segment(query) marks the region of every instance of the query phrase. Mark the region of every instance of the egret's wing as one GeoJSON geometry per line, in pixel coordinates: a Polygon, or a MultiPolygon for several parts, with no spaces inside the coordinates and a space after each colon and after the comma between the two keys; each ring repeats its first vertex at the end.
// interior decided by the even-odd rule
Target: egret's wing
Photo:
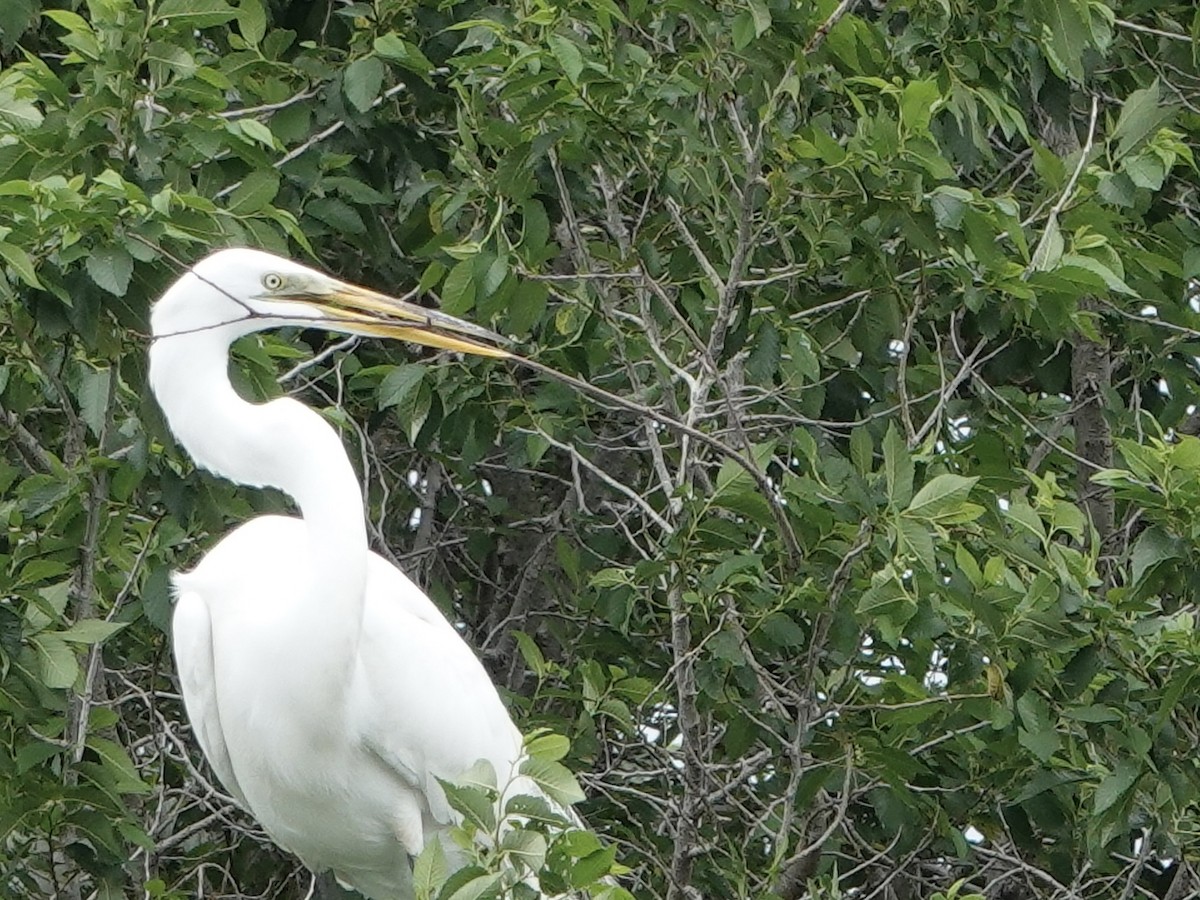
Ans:
{"type": "Polygon", "coordinates": [[[249,808],[234,772],[222,728],[216,691],[211,620],[207,605],[199,594],[185,591],[177,598],[173,620],[173,647],[186,710],[195,736],[212,768],[225,788],[245,809],[249,808]]]}
{"type": "Polygon", "coordinates": [[[365,745],[412,788],[432,821],[445,824],[452,820],[451,812],[437,779],[457,780],[481,758],[492,765],[502,789],[515,774],[521,754],[522,739],[480,661],[434,604],[394,566],[373,554],[369,563],[359,670],[351,700],[365,745]]]}

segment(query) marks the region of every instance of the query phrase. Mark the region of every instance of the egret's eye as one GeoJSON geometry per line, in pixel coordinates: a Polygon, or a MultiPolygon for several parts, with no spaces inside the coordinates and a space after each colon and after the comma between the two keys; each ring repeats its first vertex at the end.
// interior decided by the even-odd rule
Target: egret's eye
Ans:
{"type": "Polygon", "coordinates": [[[282,287],[283,281],[282,277],[278,274],[274,273],[268,273],[262,277],[262,283],[266,289],[273,291],[277,290],[282,287]]]}

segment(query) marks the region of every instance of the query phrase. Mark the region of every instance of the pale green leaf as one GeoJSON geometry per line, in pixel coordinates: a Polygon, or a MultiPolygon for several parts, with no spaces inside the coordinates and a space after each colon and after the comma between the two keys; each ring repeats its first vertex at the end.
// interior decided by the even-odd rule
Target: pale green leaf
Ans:
{"type": "Polygon", "coordinates": [[[30,638],[37,657],[39,678],[46,687],[54,689],[64,689],[73,686],[79,673],[79,666],[74,652],[57,634],[44,632],[30,638]]]}
{"type": "Polygon", "coordinates": [[[951,473],[945,473],[937,476],[925,484],[912,500],[905,512],[907,516],[930,521],[939,519],[943,515],[954,514],[963,504],[972,488],[978,481],[978,477],[966,477],[951,473]]]}
{"type": "Polygon", "coordinates": [[[244,39],[251,45],[256,45],[265,37],[267,22],[262,0],[239,0],[237,15],[238,27],[244,39]]]}
{"type": "Polygon", "coordinates": [[[942,97],[936,79],[910,81],[904,88],[900,102],[901,120],[912,134],[924,134],[928,133],[932,115],[942,97]]]}
{"type": "Polygon", "coordinates": [[[554,801],[565,806],[580,802],[584,799],[584,795],[573,774],[564,766],[559,763],[535,758],[526,758],[521,765],[521,773],[533,780],[544,793],[554,801]]]}
{"type": "Polygon", "coordinates": [[[495,829],[496,823],[495,803],[488,792],[480,788],[439,780],[449,805],[467,821],[486,834],[490,834],[495,829]]]}
{"type": "Polygon", "coordinates": [[[24,283],[34,288],[41,289],[42,285],[37,276],[32,258],[24,249],[13,244],[0,241],[0,256],[24,283]]]}
{"type": "Polygon", "coordinates": [[[584,67],[584,61],[579,47],[571,40],[563,36],[555,34],[548,38],[551,51],[570,81],[577,84],[584,67]]]}
{"type": "Polygon", "coordinates": [[[440,840],[433,840],[426,843],[424,848],[413,863],[413,886],[417,900],[434,900],[448,875],[448,863],[440,840]]]}
{"type": "Polygon", "coordinates": [[[525,749],[529,756],[540,759],[555,762],[565,757],[570,750],[570,741],[564,736],[552,733],[538,736],[526,742],[525,749]]]}
{"type": "Polygon", "coordinates": [[[541,868],[545,861],[548,846],[545,836],[537,832],[528,830],[514,829],[505,833],[501,842],[500,851],[519,861],[527,870],[535,872],[541,868]]]}
{"type": "Polygon", "coordinates": [[[155,19],[161,22],[165,20],[191,29],[205,28],[226,23],[238,16],[238,11],[222,0],[164,0],[155,11],[155,19]]]}
{"type": "Polygon", "coordinates": [[[1136,292],[1113,270],[1095,258],[1077,254],[1064,254],[1061,259],[1061,266],[1060,271],[1071,268],[1083,269],[1099,277],[1109,289],[1127,296],[1138,296],[1136,292]]]}
{"type": "Polygon", "coordinates": [[[236,131],[243,135],[252,142],[260,144],[269,149],[275,149],[276,141],[268,125],[253,118],[241,118],[230,123],[231,129],[236,131]]]}
{"type": "Polygon", "coordinates": [[[447,900],[478,900],[486,894],[490,894],[503,878],[503,873],[495,873],[476,876],[455,891],[447,900]]]}
{"type": "Polygon", "coordinates": [[[1057,267],[1062,258],[1064,247],[1064,241],[1056,215],[1051,215],[1047,222],[1041,238],[1035,250],[1030,264],[1032,269],[1036,271],[1048,271],[1057,267]]]}
{"type": "Polygon", "coordinates": [[[753,23],[756,37],[760,37],[768,31],[772,24],[772,15],[770,10],[764,0],[748,0],[749,8],[753,23]]]}

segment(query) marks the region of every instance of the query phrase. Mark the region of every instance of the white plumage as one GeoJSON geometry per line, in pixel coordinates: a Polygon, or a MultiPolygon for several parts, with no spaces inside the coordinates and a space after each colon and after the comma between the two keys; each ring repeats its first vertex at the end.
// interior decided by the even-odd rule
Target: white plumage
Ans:
{"type": "Polygon", "coordinates": [[[185,704],[197,740],[221,782],[275,840],[315,871],[329,870],[373,900],[400,900],[411,895],[410,859],[454,821],[438,779],[456,780],[482,758],[492,765],[502,786],[516,775],[522,740],[479,660],[433,603],[395,567],[368,549],[359,483],[337,434],[320,415],[288,397],[253,405],[236,394],[228,378],[228,347],[233,340],[252,331],[291,324],[395,337],[484,355],[505,356],[505,352],[478,342],[496,338],[478,327],[346,284],[284,259],[251,250],[223,250],[196,264],[153,307],[150,384],[177,439],[200,466],[241,484],[277,487],[295,499],[303,517],[264,516],[241,525],[221,540],[191,572],[177,574],[173,642],[185,704]]]}

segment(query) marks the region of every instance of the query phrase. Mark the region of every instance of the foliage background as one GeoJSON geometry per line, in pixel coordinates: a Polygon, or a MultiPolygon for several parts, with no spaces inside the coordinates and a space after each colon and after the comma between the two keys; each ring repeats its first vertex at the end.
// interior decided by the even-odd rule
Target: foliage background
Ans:
{"type": "Polygon", "coordinates": [[[167,648],[169,569],[190,566],[230,524],[287,502],[197,474],[172,442],[145,388],[146,309],[178,271],[216,245],[264,246],[387,291],[420,284],[441,307],[516,336],[531,357],[706,433],[704,443],[519,368],[301,333],[263,336],[237,346],[237,378],[250,396],[294,392],[338,422],[368,488],[372,536],[456,619],[506,692],[519,723],[569,735],[590,822],[618,852],[635,897],[929,897],[974,892],[997,898],[1200,896],[1200,636],[1200,454],[1197,379],[1200,243],[1195,152],[1200,130],[1200,15],[1191,2],[648,0],[373,0],[64,0],[9,0],[0,7],[0,430],[0,712],[0,893],[13,897],[305,897],[310,877],[272,846],[211,780],[184,723],[167,648]]]}

